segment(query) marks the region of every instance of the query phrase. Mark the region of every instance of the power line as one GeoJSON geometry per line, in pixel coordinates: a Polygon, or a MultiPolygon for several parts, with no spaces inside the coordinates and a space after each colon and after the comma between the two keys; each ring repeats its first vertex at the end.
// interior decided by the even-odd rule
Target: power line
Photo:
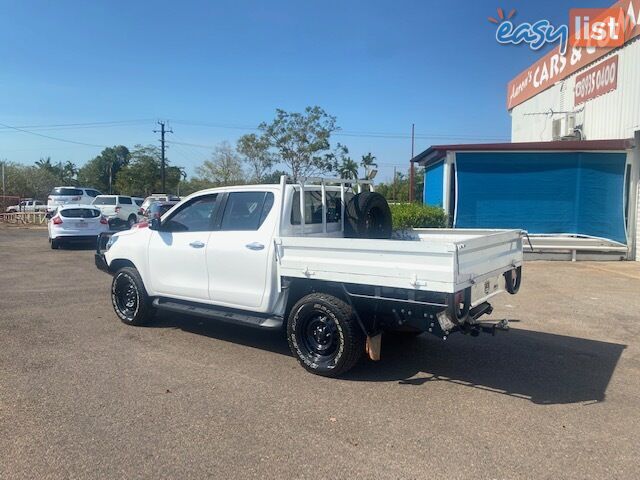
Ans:
{"type": "MultiPolygon", "coordinates": [[[[507,136],[497,136],[477,135],[467,134],[457,135],[433,133],[416,133],[414,138],[419,139],[456,139],[479,140],[508,140],[507,136]]],[[[387,132],[353,131],[347,130],[337,130],[331,135],[340,136],[381,138],[400,139],[411,139],[411,134],[387,132]]],[[[174,120],[171,123],[192,126],[196,126],[225,129],[248,130],[256,131],[261,130],[256,126],[218,123],[199,122],[174,120]]]]}
{"type": "Polygon", "coordinates": [[[75,129],[94,128],[111,127],[128,126],[148,123],[153,121],[153,119],[140,119],[136,120],[128,120],[114,121],[94,122],[55,124],[22,125],[11,127],[0,127],[0,132],[12,130],[16,128],[35,130],[58,130],[75,129]]]}
{"type": "Polygon", "coordinates": [[[88,143],[71,140],[51,136],[23,129],[23,128],[12,126],[0,123],[0,127],[3,127],[25,133],[40,137],[62,142],[80,145],[94,147],[103,148],[107,148],[107,146],[103,145],[92,144],[88,143]]]}

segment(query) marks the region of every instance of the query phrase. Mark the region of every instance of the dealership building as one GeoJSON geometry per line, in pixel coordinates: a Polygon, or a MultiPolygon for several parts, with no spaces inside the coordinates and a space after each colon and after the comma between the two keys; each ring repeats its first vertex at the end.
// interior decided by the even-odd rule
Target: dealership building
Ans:
{"type": "Polygon", "coordinates": [[[534,254],[540,258],[577,259],[640,259],[640,7],[640,0],[623,0],[613,5],[623,9],[629,22],[623,45],[615,48],[586,48],[568,47],[565,56],[556,48],[514,78],[507,86],[507,107],[512,119],[512,143],[498,144],[435,145],[418,155],[412,160],[425,167],[424,203],[442,206],[448,213],[452,226],[459,228],[523,228],[529,232],[534,254]]]}

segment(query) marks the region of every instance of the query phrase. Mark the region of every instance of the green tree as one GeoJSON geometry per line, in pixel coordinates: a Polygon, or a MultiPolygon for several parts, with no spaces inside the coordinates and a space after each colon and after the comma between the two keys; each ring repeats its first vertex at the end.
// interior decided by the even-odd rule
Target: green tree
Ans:
{"type": "Polygon", "coordinates": [[[274,156],[269,150],[269,144],[264,137],[260,137],[255,134],[247,134],[238,139],[236,147],[237,152],[243,157],[243,161],[248,164],[251,174],[251,181],[258,183],[262,183],[272,167],[274,163],[274,156]]]}
{"type": "Polygon", "coordinates": [[[131,156],[129,149],[121,144],[117,146],[105,148],[102,152],[79,169],[77,177],[78,184],[82,186],[95,188],[104,193],[114,193],[113,186],[119,171],[129,163],[131,156]]]}
{"type": "Polygon", "coordinates": [[[216,187],[217,185],[207,180],[195,177],[180,183],[180,195],[185,196],[189,195],[195,192],[202,190],[216,187]]]}
{"type": "Polygon", "coordinates": [[[153,193],[170,193],[175,194],[177,191],[177,185],[182,177],[181,168],[176,166],[169,166],[169,161],[165,159],[165,176],[167,192],[161,192],[161,156],[160,149],[155,146],[148,146],[136,145],[130,153],[130,159],[126,165],[120,168],[117,174],[115,184],[117,192],[126,195],[147,196],[153,193]]]}
{"type": "Polygon", "coordinates": [[[35,162],[35,166],[39,169],[47,172],[59,179],[59,183],[65,185],[76,185],[76,176],[78,172],[78,168],[74,163],[70,161],[56,163],[52,163],[50,156],[45,158],[41,158],[35,162]]]}
{"type": "Polygon", "coordinates": [[[367,154],[362,156],[360,164],[364,169],[365,171],[365,177],[367,177],[372,169],[377,168],[376,157],[371,154],[371,152],[367,153],[367,154]]]}
{"type": "MultiPolygon", "coordinates": [[[[376,191],[384,196],[389,202],[408,202],[409,196],[409,175],[399,171],[396,174],[395,183],[393,179],[387,182],[376,184],[376,191]]],[[[421,203],[423,198],[424,178],[424,174],[423,169],[416,167],[414,181],[414,197],[416,202],[421,203]]]]}
{"type": "Polygon", "coordinates": [[[202,165],[196,168],[197,177],[208,182],[213,185],[218,186],[223,186],[240,184],[246,182],[244,170],[243,172],[241,157],[238,154],[228,142],[221,142],[214,150],[210,160],[205,161],[202,165]]]}
{"type": "Polygon", "coordinates": [[[264,177],[263,178],[262,182],[266,184],[279,184],[280,182],[281,176],[285,175],[289,175],[285,171],[281,170],[275,170],[273,171],[272,171],[264,177]]]}
{"type": "Polygon", "coordinates": [[[59,186],[60,180],[51,170],[37,166],[28,166],[6,161],[5,166],[5,194],[11,196],[18,196],[24,198],[34,198],[44,201],[55,186],[59,186]]]}
{"type": "Polygon", "coordinates": [[[338,144],[339,153],[337,158],[340,162],[337,167],[337,171],[342,178],[351,179],[358,180],[359,170],[358,165],[348,154],[348,150],[344,145],[338,144]]]}
{"type": "Polygon", "coordinates": [[[335,117],[327,114],[322,108],[316,106],[307,107],[303,113],[285,111],[277,108],[275,119],[269,123],[264,122],[259,125],[262,135],[262,139],[276,156],[277,162],[286,166],[294,178],[298,178],[335,170],[335,163],[329,152],[330,148],[330,135],[338,129],[335,117]]]}

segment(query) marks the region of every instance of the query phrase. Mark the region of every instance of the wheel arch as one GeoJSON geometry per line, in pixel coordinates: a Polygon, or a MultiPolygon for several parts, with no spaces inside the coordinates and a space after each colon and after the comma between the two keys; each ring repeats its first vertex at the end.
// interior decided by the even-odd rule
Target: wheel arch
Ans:
{"type": "Polygon", "coordinates": [[[366,335],[371,326],[366,316],[364,318],[359,314],[357,306],[346,292],[343,283],[299,278],[290,278],[288,287],[289,291],[284,317],[283,326],[286,328],[291,310],[301,298],[313,293],[319,293],[331,295],[343,301],[351,306],[358,323],[366,335]]]}
{"type": "Polygon", "coordinates": [[[289,291],[285,313],[285,319],[287,318],[292,308],[300,299],[309,294],[314,293],[323,293],[332,295],[348,303],[350,302],[345,293],[341,283],[335,282],[331,282],[298,278],[288,278],[289,285],[288,286],[289,291]]]}
{"type": "Polygon", "coordinates": [[[111,273],[115,273],[122,268],[126,267],[130,267],[135,268],[139,273],[140,271],[135,264],[131,261],[127,259],[121,259],[117,258],[119,259],[113,259],[109,265],[109,270],[111,273]]]}

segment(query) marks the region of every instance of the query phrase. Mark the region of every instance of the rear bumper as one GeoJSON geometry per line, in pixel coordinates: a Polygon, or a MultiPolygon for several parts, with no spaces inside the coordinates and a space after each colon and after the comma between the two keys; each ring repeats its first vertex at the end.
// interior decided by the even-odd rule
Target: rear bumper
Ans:
{"type": "Polygon", "coordinates": [[[95,242],[99,235],[98,233],[91,235],[80,235],[72,233],[56,234],[51,235],[51,239],[58,239],[66,241],[75,242],[73,241],[82,242],[95,242]]]}
{"type": "Polygon", "coordinates": [[[106,273],[110,273],[108,264],[107,263],[104,254],[100,253],[95,253],[94,255],[94,259],[96,267],[100,270],[106,273]]]}

